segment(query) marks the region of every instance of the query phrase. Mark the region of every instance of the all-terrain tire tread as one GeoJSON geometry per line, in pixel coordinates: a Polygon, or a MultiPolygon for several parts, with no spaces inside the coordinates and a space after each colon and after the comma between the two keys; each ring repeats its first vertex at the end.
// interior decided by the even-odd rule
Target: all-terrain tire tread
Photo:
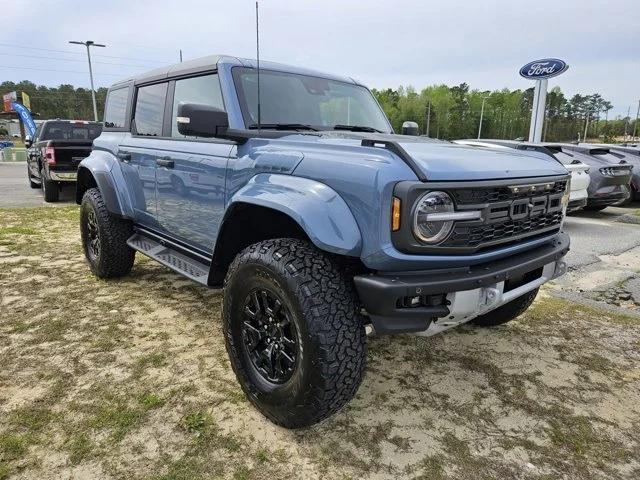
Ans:
{"type": "MultiPolygon", "coordinates": [[[[307,320],[310,335],[318,345],[321,358],[317,363],[312,373],[313,379],[309,382],[311,391],[304,403],[293,407],[282,415],[262,411],[272,422],[288,428],[297,428],[312,425],[334,414],[353,398],[359,387],[365,371],[366,355],[366,336],[359,310],[359,304],[353,283],[335,259],[317,249],[307,242],[291,238],[280,238],[263,241],[250,246],[236,256],[229,269],[225,281],[225,298],[223,312],[225,335],[229,339],[228,333],[231,320],[229,313],[230,297],[226,288],[240,267],[246,262],[261,259],[266,262],[280,264],[284,270],[296,282],[289,282],[290,286],[295,285],[294,295],[298,300],[302,314],[307,320]]],[[[247,377],[240,362],[235,360],[228,340],[227,348],[234,371],[249,399],[253,401],[251,388],[242,379],[247,377]]]]}
{"type": "MultiPolygon", "coordinates": [[[[135,258],[135,250],[128,246],[127,241],[133,233],[131,222],[117,217],[109,212],[98,188],[91,188],[86,191],[83,197],[82,204],[89,202],[94,209],[97,219],[101,242],[101,248],[100,257],[97,262],[91,262],[87,256],[92,271],[98,278],[118,278],[126,275],[131,271],[135,258]]],[[[86,242],[83,237],[83,244],[86,242]]]]}

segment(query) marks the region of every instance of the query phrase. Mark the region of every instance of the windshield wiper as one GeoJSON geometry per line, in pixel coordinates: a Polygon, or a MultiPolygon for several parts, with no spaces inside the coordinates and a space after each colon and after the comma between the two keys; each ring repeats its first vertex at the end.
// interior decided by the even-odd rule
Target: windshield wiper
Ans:
{"type": "Polygon", "coordinates": [[[307,124],[289,123],[272,123],[266,124],[264,123],[259,126],[256,124],[252,124],[248,126],[248,129],[256,129],[260,128],[264,129],[287,130],[305,130],[318,131],[318,129],[311,126],[307,124]]]}
{"type": "Polygon", "coordinates": [[[353,125],[344,125],[338,124],[333,126],[334,130],[345,130],[357,132],[369,132],[382,133],[381,131],[372,127],[367,126],[353,125]]]}

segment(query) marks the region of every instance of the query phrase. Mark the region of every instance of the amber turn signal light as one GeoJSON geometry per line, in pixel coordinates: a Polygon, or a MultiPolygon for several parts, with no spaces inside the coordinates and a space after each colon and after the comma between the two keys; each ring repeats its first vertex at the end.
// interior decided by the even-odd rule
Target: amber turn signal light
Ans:
{"type": "Polygon", "coordinates": [[[392,231],[397,231],[400,229],[401,211],[401,202],[399,198],[394,197],[392,201],[392,231]]]}

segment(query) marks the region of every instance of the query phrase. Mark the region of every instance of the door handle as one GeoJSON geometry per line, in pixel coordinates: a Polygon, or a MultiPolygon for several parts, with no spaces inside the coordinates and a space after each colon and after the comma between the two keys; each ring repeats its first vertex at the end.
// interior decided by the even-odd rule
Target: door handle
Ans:
{"type": "Polygon", "coordinates": [[[127,163],[131,161],[131,153],[129,152],[123,151],[119,151],[117,155],[119,159],[127,163]]]}
{"type": "Polygon", "coordinates": [[[160,157],[156,159],[156,164],[159,166],[167,168],[174,168],[174,160],[173,160],[169,157],[160,157]]]}

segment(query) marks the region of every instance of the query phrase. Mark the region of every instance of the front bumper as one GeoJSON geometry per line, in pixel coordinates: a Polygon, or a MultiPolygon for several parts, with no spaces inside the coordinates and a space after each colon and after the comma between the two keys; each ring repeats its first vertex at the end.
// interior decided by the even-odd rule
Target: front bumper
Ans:
{"type": "Polygon", "coordinates": [[[629,187],[626,185],[618,185],[616,186],[608,186],[600,188],[594,193],[589,196],[587,206],[608,206],[617,204],[626,201],[631,195],[629,187]]]}
{"type": "Polygon", "coordinates": [[[569,212],[578,210],[585,207],[588,203],[588,199],[585,197],[586,198],[581,198],[576,200],[570,199],[567,209],[569,212]]]}
{"type": "Polygon", "coordinates": [[[488,263],[468,267],[427,271],[361,275],[354,278],[355,285],[364,308],[368,313],[375,331],[380,334],[415,332],[431,335],[468,321],[516,298],[565,273],[566,265],[562,259],[569,249],[570,240],[567,234],[562,233],[544,245],[522,253],[488,263]],[[420,297],[420,306],[407,307],[404,299],[420,297]]]}
{"type": "Polygon", "coordinates": [[[77,171],[69,172],[57,171],[49,170],[49,174],[50,180],[54,181],[65,182],[75,182],[77,179],[77,171]]]}

